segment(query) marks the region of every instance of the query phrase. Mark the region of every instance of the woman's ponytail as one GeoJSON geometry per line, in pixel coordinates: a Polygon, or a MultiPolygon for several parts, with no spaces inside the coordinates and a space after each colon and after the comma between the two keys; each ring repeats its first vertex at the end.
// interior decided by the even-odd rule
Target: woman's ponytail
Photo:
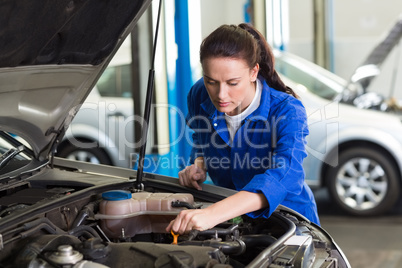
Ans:
{"type": "Polygon", "coordinates": [[[259,31],[249,24],[243,23],[238,26],[251,34],[258,43],[260,56],[258,62],[260,66],[260,70],[259,72],[269,86],[279,91],[285,92],[295,97],[299,97],[297,95],[290,87],[286,86],[279,76],[275,69],[275,59],[272,51],[269,45],[266,40],[259,31]]]}

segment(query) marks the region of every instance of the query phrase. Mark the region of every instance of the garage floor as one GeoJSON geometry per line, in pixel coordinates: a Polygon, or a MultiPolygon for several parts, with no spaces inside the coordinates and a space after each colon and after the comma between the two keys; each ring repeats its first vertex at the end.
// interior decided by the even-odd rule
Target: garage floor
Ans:
{"type": "Polygon", "coordinates": [[[320,190],[314,192],[316,198],[321,224],[331,235],[344,252],[353,268],[397,268],[402,267],[402,202],[398,203],[394,211],[380,217],[372,218],[367,218],[351,217],[340,211],[331,203],[325,190],[320,190]]]}

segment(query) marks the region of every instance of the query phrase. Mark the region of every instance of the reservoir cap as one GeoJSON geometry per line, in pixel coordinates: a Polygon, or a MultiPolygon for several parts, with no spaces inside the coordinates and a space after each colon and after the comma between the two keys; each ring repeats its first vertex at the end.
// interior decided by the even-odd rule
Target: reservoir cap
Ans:
{"type": "Polygon", "coordinates": [[[109,191],[102,193],[102,198],[105,200],[111,201],[115,201],[131,199],[132,197],[132,195],[130,191],[120,190],[111,190],[113,191],[109,191]]]}

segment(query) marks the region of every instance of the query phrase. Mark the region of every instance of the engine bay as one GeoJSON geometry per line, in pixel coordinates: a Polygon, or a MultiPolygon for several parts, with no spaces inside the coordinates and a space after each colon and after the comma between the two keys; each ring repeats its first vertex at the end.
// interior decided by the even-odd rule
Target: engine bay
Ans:
{"type": "MultiPolygon", "coordinates": [[[[25,223],[3,234],[3,248],[0,254],[2,267],[212,267],[217,264],[229,264],[234,267],[245,267],[241,263],[243,258],[252,259],[256,253],[255,248],[266,247],[277,239],[272,235],[261,233],[261,228],[267,228],[258,224],[245,221],[240,217],[233,221],[224,223],[213,229],[201,232],[193,231],[186,235],[179,236],[177,245],[173,244],[173,235],[164,231],[168,224],[181,209],[200,207],[207,204],[180,201],[177,197],[184,194],[171,194],[165,193],[151,194],[147,192],[142,192],[133,194],[153,196],[153,200],[147,199],[152,206],[152,200],[160,203],[161,199],[156,197],[172,196],[173,200],[169,211],[161,207],[154,207],[159,210],[142,213],[122,214],[108,217],[99,213],[100,208],[105,201],[102,197],[81,206],[78,202],[47,212],[44,216],[25,223]],[[238,256],[233,259],[229,256],[238,256]],[[117,229],[111,232],[111,228],[117,229]]],[[[44,189],[25,189],[10,197],[6,197],[1,204],[5,206],[4,201],[10,204],[10,200],[22,195],[29,196],[38,196],[42,192],[42,199],[48,194],[47,198],[53,198],[61,193],[69,195],[72,191],[65,188],[44,189]]],[[[3,215],[17,212],[28,204],[11,207],[2,210],[3,215]]],[[[193,197],[187,193],[184,199],[193,197]]],[[[284,230],[278,230],[278,237],[284,230]]],[[[121,208],[123,200],[118,202],[121,208]]]]}
{"type": "MultiPolygon", "coordinates": [[[[31,180],[29,184],[23,185],[0,197],[0,267],[175,267],[298,267],[302,262],[309,267],[328,267],[337,262],[337,252],[329,237],[323,236],[316,226],[286,211],[277,211],[268,218],[253,219],[243,215],[222,223],[211,229],[203,231],[192,230],[189,234],[180,235],[175,242],[172,234],[165,230],[170,221],[182,210],[204,208],[216,201],[203,198],[194,193],[167,191],[146,183],[143,190],[133,189],[130,182],[110,183],[103,185],[90,184],[88,178],[84,184],[83,176],[76,179],[81,183],[69,181],[49,181],[42,175],[42,181],[31,180]],[[329,266],[320,266],[325,263],[329,266]]],[[[52,170],[50,174],[61,172],[52,170]]]]}

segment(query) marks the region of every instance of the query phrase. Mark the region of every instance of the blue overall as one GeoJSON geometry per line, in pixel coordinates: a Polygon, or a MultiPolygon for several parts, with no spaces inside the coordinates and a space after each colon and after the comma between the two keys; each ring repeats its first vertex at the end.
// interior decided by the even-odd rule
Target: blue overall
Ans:
{"type": "Polygon", "coordinates": [[[264,194],[269,204],[267,208],[246,214],[252,218],[261,217],[269,217],[279,204],[286,206],[300,213],[314,223],[319,224],[316,204],[311,190],[304,181],[303,159],[307,156],[305,148],[308,133],[307,120],[305,109],[301,102],[289,94],[272,89],[262,80],[263,85],[260,104],[258,108],[243,120],[231,143],[224,115],[216,109],[210,99],[202,79],[199,79],[191,89],[188,95],[188,108],[189,112],[186,118],[187,123],[194,132],[192,136],[193,141],[190,162],[193,163],[195,158],[202,156],[206,164],[208,174],[215,185],[237,190],[264,194]]]}

